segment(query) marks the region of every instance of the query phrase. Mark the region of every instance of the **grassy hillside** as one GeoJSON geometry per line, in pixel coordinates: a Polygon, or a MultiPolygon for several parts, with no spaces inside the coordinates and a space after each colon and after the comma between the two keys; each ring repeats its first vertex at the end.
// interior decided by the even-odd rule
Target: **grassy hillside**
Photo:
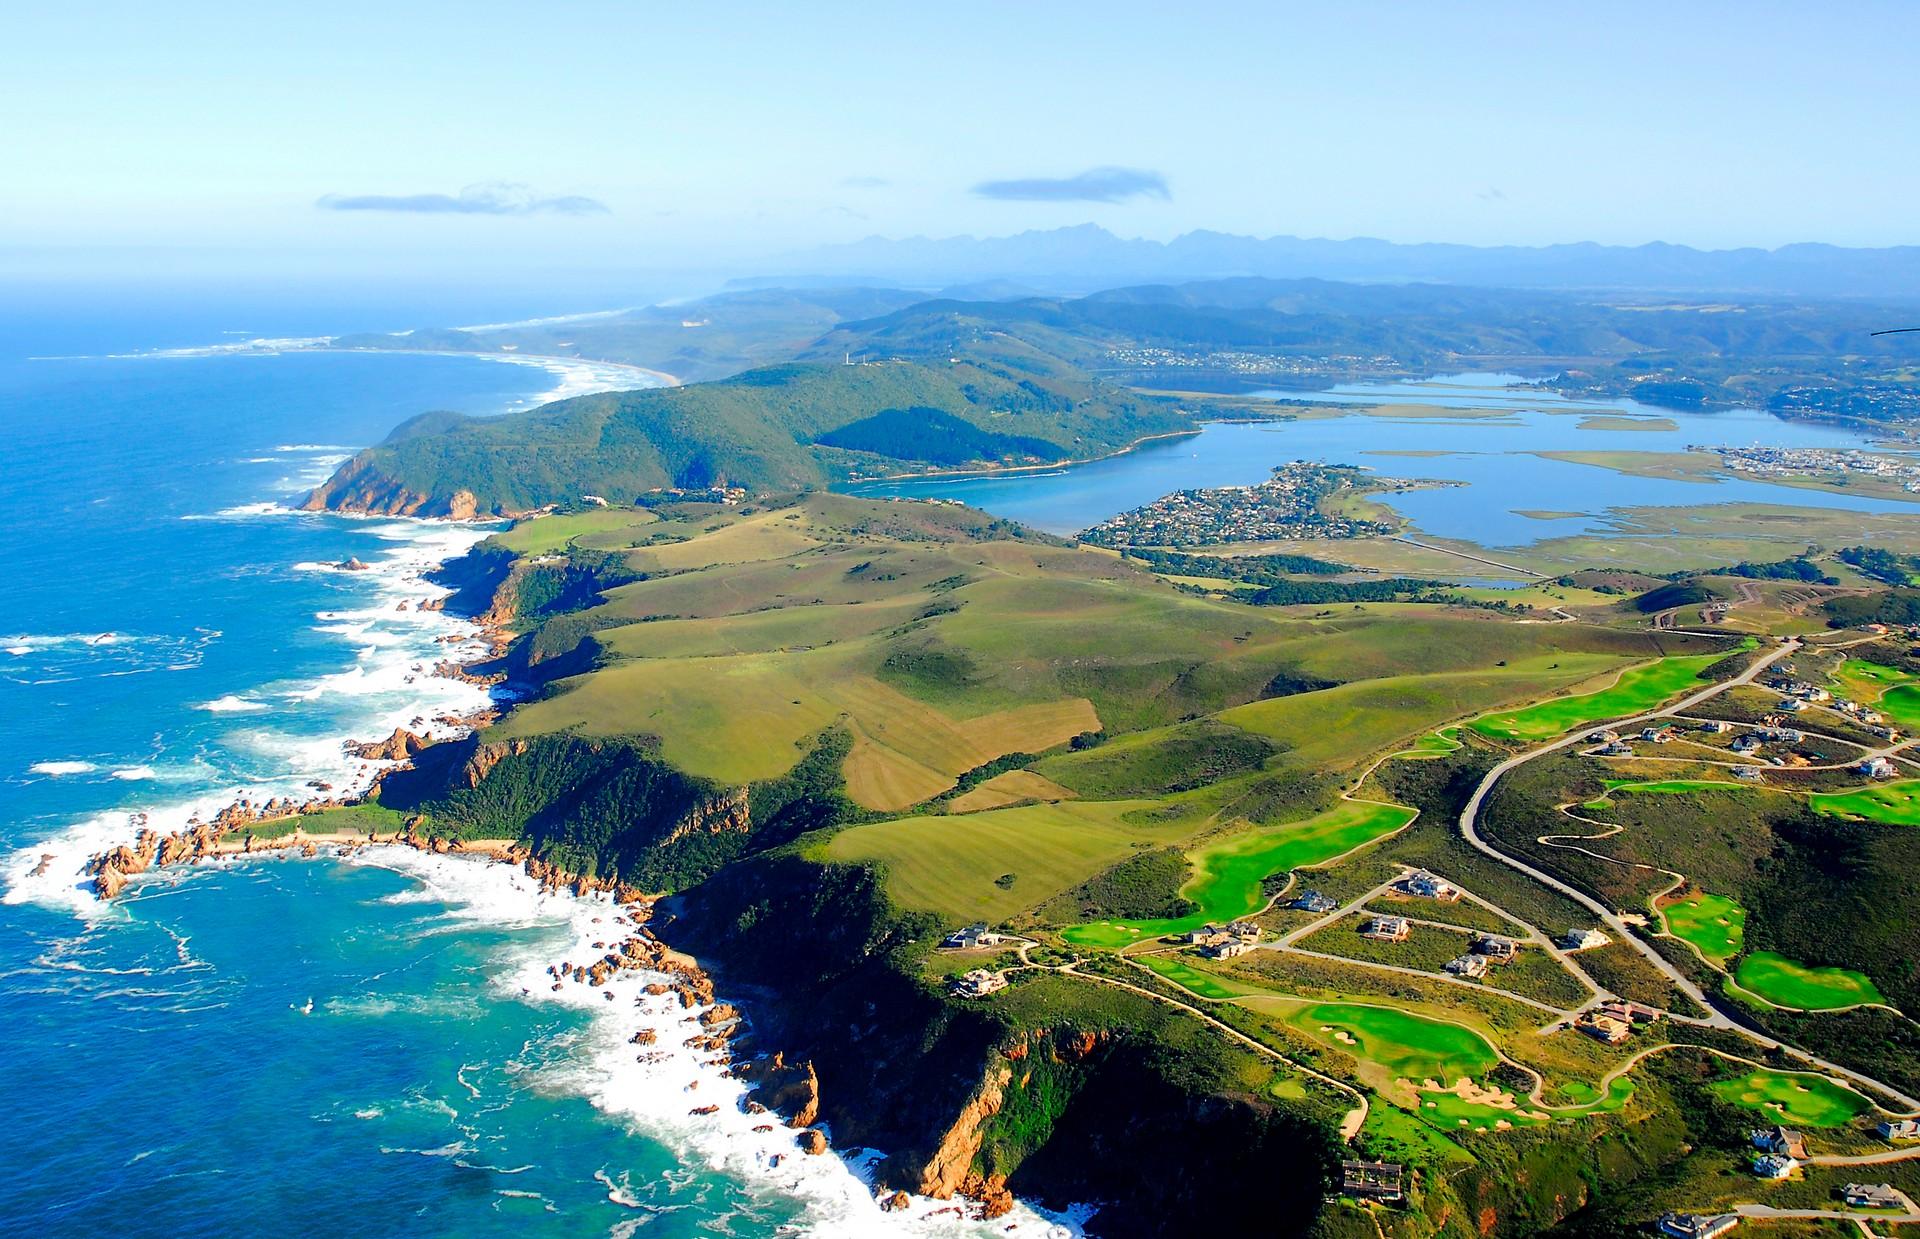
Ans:
{"type": "Polygon", "coordinates": [[[401,427],[383,443],[357,455],[306,500],[308,508],[458,516],[525,512],[594,495],[623,504],[658,488],[738,487],[756,491],[818,487],[836,480],[954,466],[1026,465],[1109,454],[1143,437],[1191,428],[1192,421],[1169,402],[1097,383],[1063,366],[1023,367],[958,356],[919,362],[793,364],[754,370],[728,380],[685,387],[583,396],[492,419],[430,413],[401,427]]]}

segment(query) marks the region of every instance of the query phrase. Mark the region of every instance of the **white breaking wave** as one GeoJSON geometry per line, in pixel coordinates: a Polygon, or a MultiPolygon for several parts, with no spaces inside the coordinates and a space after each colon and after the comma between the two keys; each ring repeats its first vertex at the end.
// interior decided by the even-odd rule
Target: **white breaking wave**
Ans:
{"type": "Polygon", "coordinates": [[[214,713],[245,713],[266,711],[272,708],[268,703],[237,695],[230,694],[201,704],[195,708],[214,713]]]}
{"type": "MultiPolygon", "coordinates": [[[[63,830],[0,859],[7,903],[33,902],[66,909],[91,920],[109,911],[91,893],[83,870],[88,857],[131,840],[143,824],[163,834],[186,828],[193,819],[207,820],[238,799],[311,798],[321,783],[335,796],[358,794],[390,763],[353,758],[344,747],[348,739],[378,739],[400,726],[432,739],[458,733],[456,725],[440,720],[472,714],[492,704],[486,689],[429,673],[438,660],[470,661],[487,651],[478,625],[417,604],[449,592],[424,580],[424,573],[486,536],[485,528],[382,518],[378,525],[304,513],[339,525],[344,533],[375,541],[358,552],[370,569],[349,574],[363,589],[366,607],[334,613],[355,629],[334,633],[327,624],[315,628],[350,644],[352,656],[342,669],[302,682],[261,685],[203,703],[202,710],[249,719],[290,701],[317,702],[338,724],[319,734],[257,727],[227,736],[225,744],[250,758],[245,772],[188,766],[163,772],[128,762],[113,774],[130,785],[158,787],[196,785],[199,789],[175,798],[136,802],[74,822],[63,830]]],[[[12,639],[35,650],[51,643],[98,643],[110,634],[12,639]]],[[[34,771],[48,776],[92,773],[94,763],[45,762],[34,771]]]]}
{"type": "Polygon", "coordinates": [[[67,776],[92,772],[98,768],[95,763],[83,760],[55,760],[34,763],[28,768],[31,772],[54,777],[67,776]]]}
{"type": "MultiPolygon", "coordinates": [[[[676,994],[647,995],[646,985],[672,979],[646,970],[622,969],[599,988],[566,980],[556,991],[548,967],[563,961],[585,964],[606,953],[595,942],[615,943],[638,929],[630,913],[602,894],[581,898],[568,891],[548,893],[517,867],[469,856],[436,855],[398,846],[357,851],[346,863],[390,868],[417,881],[418,888],[394,901],[439,903],[446,921],[523,930],[521,943],[502,950],[493,984],[497,995],[522,1002],[563,1004],[591,1017],[586,1032],[560,1061],[541,1068],[541,1084],[580,1096],[675,1151],[685,1163],[728,1175],[749,1189],[804,1206],[799,1233],[824,1239],[1065,1239],[1081,1235],[1089,1209],[1051,1216],[1025,1206],[991,1222],[966,1219],[952,1202],[916,1196],[905,1210],[882,1210],[871,1179],[872,1154],[851,1160],[836,1151],[810,1156],[798,1150],[795,1131],[777,1122],[766,1132],[767,1116],[745,1112],[746,1087],[709,1054],[682,1044],[707,1030],[698,1021],[706,1008],[683,1009],[676,994]],[[639,1026],[654,1029],[654,1044],[638,1056],[630,1039],[639,1026]],[[712,1115],[691,1112],[709,1105],[719,1107],[712,1115]]],[[[611,1200],[645,1208],[631,1185],[603,1178],[611,1200]]]]}

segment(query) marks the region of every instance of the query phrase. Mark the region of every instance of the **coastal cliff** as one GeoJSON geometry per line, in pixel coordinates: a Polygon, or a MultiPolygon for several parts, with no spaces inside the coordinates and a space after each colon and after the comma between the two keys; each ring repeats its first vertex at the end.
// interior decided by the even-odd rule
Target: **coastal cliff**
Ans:
{"type": "Polygon", "coordinates": [[[656,909],[654,932],[702,958],[726,991],[751,996],[758,1046],[780,1048],[787,1063],[804,1063],[817,1081],[813,1102],[838,1144],[883,1149],[880,1186],[942,1197],[963,1194],[985,1202],[989,1215],[1016,1196],[1054,1207],[1093,1202],[1102,1206],[1094,1230],[1105,1239],[1198,1234],[1305,1234],[1320,1212],[1320,1190],[1337,1162],[1337,1140],[1324,1115],[1253,1096],[1236,1073],[1230,1048],[1185,1017],[1143,999],[1051,973],[1017,985],[1006,1003],[971,1005],[947,997],[920,979],[916,963],[938,938],[930,919],[899,913],[885,898],[881,875],[869,867],[821,864],[790,848],[741,862],[656,909]],[[1294,1193],[1247,1192],[1281,1171],[1294,1193]]]}

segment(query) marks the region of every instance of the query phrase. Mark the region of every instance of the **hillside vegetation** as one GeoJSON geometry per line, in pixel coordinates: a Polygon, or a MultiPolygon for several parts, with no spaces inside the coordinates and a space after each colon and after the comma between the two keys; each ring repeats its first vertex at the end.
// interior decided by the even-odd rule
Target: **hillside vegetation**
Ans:
{"type": "Polygon", "coordinates": [[[431,413],[404,424],[378,446],[359,453],[305,500],[308,509],[455,516],[516,514],[596,496],[623,504],[660,489],[742,488],[753,491],[823,487],[835,481],[944,467],[1028,465],[1107,455],[1147,436],[1192,429],[1193,421],[1168,401],[1111,387],[1036,355],[906,362],[788,364],[699,385],[584,396],[490,419],[431,413]]]}

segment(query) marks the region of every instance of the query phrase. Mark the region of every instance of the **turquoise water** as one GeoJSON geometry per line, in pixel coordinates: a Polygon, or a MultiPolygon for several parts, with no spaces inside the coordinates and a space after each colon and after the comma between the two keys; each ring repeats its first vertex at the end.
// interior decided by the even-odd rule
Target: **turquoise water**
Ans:
{"type": "MultiPolygon", "coordinates": [[[[415,522],[292,514],[284,507],[350,451],[427,408],[496,412],[611,378],[455,357],[324,354],[110,358],[97,353],[220,338],[205,324],[151,321],[0,333],[0,416],[10,451],[0,483],[0,559],[10,570],[0,649],[0,1000],[9,1106],[0,1133],[0,1234],[265,1235],[305,1229],[346,1236],[1003,1234],[922,1201],[908,1220],[882,1215],[849,1162],[794,1154],[792,1132],[753,1133],[734,1084],[684,1046],[686,1012],[638,992],[645,976],[623,973],[612,1001],[582,985],[554,993],[546,968],[623,935],[610,906],[538,893],[506,866],[378,848],[347,860],[246,860],[149,875],[108,908],[89,897],[78,869],[89,852],[129,837],[134,812],[165,828],[245,793],[310,795],[312,782],[348,787],[370,774],[340,743],[484,705],[478,690],[425,673],[472,635],[462,623],[414,605],[437,592],[418,575],[480,532],[415,522]],[[656,1051],[628,1043],[640,1025],[660,1033],[656,1051]],[[350,556],[374,565],[367,573],[337,569],[350,556]]],[[[1014,1234],[1048,1235],[1053,1225],[1023,1212],[1014,1234]]]]}
{"type": "Polygon", "coordinates": [[[1274,466],[1297,459],[1366,465],[1387,476],[1453,481],[1466,484],[1384,497],[1427,535],[1501,547],[1523,546],[1547,538],[1608,531],[1619,508],[1749,502],[1873,512],[1920,511],[1915,503],[1832,494],[1751,480],[1695,481],[1634,477],[1596,466],[1541,458],[1534,453],[1577,451],[1683,451],[1689,444],[1742,446],[1760,443],[1786,447],[1872,447],[1871,439],[1847,427],[1787,421],[1753,410],[1684,414],[1623,401],[1580,401],[1513,387],[1513,375],[1463,375],[1412,383],[1348,386],[1321,393],[1272,392],[1267,395],[1333,404],[1408,403],[1501,411],[1498,417],[1382,417],[1359,415],[1256,424],[1211,424],[1192,437],[1156,442],[1124,455],[1069,468],[1008,476],[866,484],[849,489],[861,494],[953,498],[1056,533],[1075,532],[1178,489],[1262,482],[1274,466]],[[1629,430],[1582,429],[1590,414],[1641,418],[1648,428],[1629,430]],[[1552,519],[1523,515],[1526,511],[1576,514],[1552,519]]]}

